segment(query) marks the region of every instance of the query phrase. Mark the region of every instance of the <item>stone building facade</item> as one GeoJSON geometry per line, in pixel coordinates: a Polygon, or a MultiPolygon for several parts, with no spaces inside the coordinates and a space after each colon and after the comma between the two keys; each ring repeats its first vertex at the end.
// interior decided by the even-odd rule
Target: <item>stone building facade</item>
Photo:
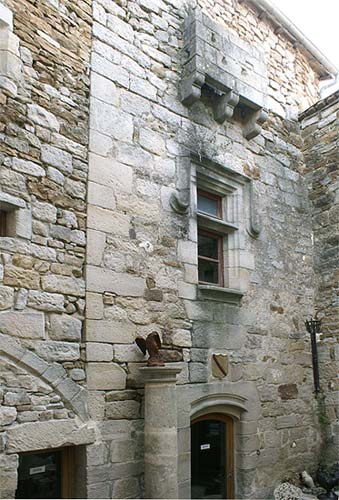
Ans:
{"type": "MultiPolygon", "coordinates": [[[[173,475],[179,498],[191,498],[192,422],[213,414],[226,419],[232,443],[227,452],[232,467],[227,498],[269,498],[276,484],[305,469],[314,472],[321,460],[334,461],[337,429],[338,297],[338,93],[318,103],[320,82],[338,72],[267,0],[200,0],[189,4],[180,0],[2,0],[0,7],[0,120],[1,134],[0,155],[0,498],[11,498],[31,479],[44,479],[45,465],[25,466],[27,458],[46,450],[62,450],[60,470],[71,470],[71,482],[64,472],[59,496],[81,498],[141,498],[145,496],[144,468],[152,458],[148,447],[144,455],[144,358],[134,341],[156,330],[162,339],[162,354],[167,366],[178,370],[176,387],[170,394],[177,444],[163,462],[177,454],[173,475]],[[318,309],[323,317],[323,334],[319,349],[322,394],[315,399],[309,336],[303,322],[318,309]],[[203,236],[219,243],[212,277],[199,250],[203,236]],[[206,200],[219,207],[216,217],[200,208],[206,200]]],[[[154,440],[174,429],[166,421],[165,396],[154,424],[154,440]]]]}

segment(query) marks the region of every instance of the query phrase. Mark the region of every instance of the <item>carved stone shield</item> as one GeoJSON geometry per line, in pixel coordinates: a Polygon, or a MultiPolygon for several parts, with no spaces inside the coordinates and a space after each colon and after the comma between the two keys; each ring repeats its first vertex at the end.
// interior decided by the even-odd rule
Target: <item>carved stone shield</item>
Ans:
{"type": "Polygon", "coordinates": [[[212,355],[212,360],[211,364],[212,368],[212,373],[213,377],[221,379],[225,377],[228,373],[228,355],[226,354],[218,354],[216,353],[212,355]]]}

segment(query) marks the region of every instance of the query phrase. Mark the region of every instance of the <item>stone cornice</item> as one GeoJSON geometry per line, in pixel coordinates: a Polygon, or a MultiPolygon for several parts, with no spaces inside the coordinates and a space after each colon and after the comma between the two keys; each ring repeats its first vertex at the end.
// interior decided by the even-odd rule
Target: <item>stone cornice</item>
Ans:
{"type": "Polygon", "coordinates": [[[313,105],[300,114],[298,119],[301,121],[308,117],[309,117],[318,112],[323,110],[339,101],[339,90],[337,90],[337,91],[333,93],[325,98],[318,101],[313,105]]]}

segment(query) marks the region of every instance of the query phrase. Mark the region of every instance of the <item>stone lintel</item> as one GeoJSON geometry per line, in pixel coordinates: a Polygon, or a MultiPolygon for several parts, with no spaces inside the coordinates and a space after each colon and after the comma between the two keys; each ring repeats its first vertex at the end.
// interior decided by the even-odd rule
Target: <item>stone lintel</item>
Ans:
{"type": "Polygon", "coordinates": [[[50,448],[58,448],[65,445],[80,445],[92,443],[95,439],[95,435],[94,428],[88,425],[79,426],[74,420],[62,420],[54,421],[37,422],[33,422],[16,425],[8,429],[7,448],[7,453],[17,453],[29,451],[40,450],[50,448]]]}
{"type": "Polygon", "coordinates": [[[25,201],[20,198],[16,197],[4,192],[0,192],[0,209],[6,211],[15,210],[20,208],[24,208],[27,206],[26,205],[25,201]]]}

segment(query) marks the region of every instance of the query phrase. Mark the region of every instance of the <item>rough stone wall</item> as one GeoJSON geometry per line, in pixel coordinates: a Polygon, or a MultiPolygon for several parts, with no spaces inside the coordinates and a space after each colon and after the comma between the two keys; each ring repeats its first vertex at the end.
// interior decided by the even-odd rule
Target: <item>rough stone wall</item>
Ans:
{"type": "MultiPolygon", "coordinates": [[[[272,50],[268,51],[271,93],[282,91],[279,107],[272,103],[270,116],[262,135],[250,141],[243,139],[239,115],[221,126],[215,122],[206,98],[189,109],[180,104],[178,96],[181,68],[182,23],[186,13],[181,2],[140,0],[132,3],[95,0],[93,6],[94,15],[91,90],[90,141],[88,200],[87,295],[86,337],[90,412],[93,419],[99,421],[101,443],[93,446],[93,460],[87,469],[91,496],[136,497],[142,496],[142,381],[138,370],[145,362],[134,342],[135,336],[158,331],[164,340],[164,358],[182,369],[178,379],[178,393],[185,389],[187,396],[178,413],[186,412],[199,387],[205,396],[215,390],[217,381],[211,376],[210,361],[212,352],[222,352],[228,356],[229,368],[224,387],[235,391],[245,383],[249,401],[256,409],[255,417],[249,412],[248,431],[239,435],[242,464],[239,468],[238,495],[268,498],[277,482],[305,468],[313,471],[319,443],[316,408],[312,394],[312,375],[309,339],[304,332],[304,318],[313,311],[312,229],[303,174],[304,168],[298,123],[275,116],[274,111],[285,116],[285,110],[307,95],[311,102],[317,94],[316,79],[308,66],[301,70],[305,60],[286,42],[282,49],[295,62],[289,78],[273,76],[272,67],[279,67],[272,50]],[[241,244],[246,292],[241,306],[201,294],[197,287],[197,252],[194,175],[183,181],[192,186],[192,198],[189,215],[175,214],[169,202],[190,152],[252,178],[257,195],[256,207],[261,219],[261,234],[256,241],[244,231],[241,244]],[[310,89],[306,90],[308,74],[310,89]]],[[[179,446],[180,493],[183,498],[189,497],[189,449],[179,446]]],[[[263,20],[255,28],[261,44],[269,32],[273,47],[281,37],[272,33],[263,20]]],[[[207,7],[211,16],[218,17],[222,7],[215,1],[207,7]]],[[[289,62],[280,53],[282,69],[289,70],[289,62]]],[[[189,429],[182,427],[180,431],[189,443],[189,429]]],[[[229,7],[226,3],[221,14],[227,19],[229,7]]],[[[240,209],[240,217],[245,217],[245,207],[240,209]]]]}
{"type": "Polygon", "coordinates": [[[85,229],[89,98],[89,71],[91,32],[91,2],[86,0],[74,1],[49,1],[9,0],[4,3],[13,13],[14,21],[12,44],[16,54],[9,59],[17,63],[17,93],[1,92],[0,127],[0,209],[8,209],[6,237],[0,237],[1,272],[0,299],[1,366],[0,373],[0,446],[1,458],[0,491],[2,497],[13,497],[16,486],[17,452],[62,445],[64,440],[73,443],[72,433],[78,426],[79,419],[85,419],[85,371],[81,352],[82,328],[85,304],[84,265],[86,237],[85,229]],[[54,430],[51,438],[49,429],[52,424],[54,430]]]}
{"type": "Polygon", "coordinates": [[[338,164],[339,156],[338,150],[339,130],[339,94],[338,92],[317,103],[300,116],[304,142],[304,149],[309,187],[309,194],[313,209],[314,255],[314,267],[316,276],[315,309],[322,321],[322,338],[318,346],[320,363],[320,384],[323,391],[323,397],[319,401],[324,442],[323,447],[323,460],[332,462],[336,460],[338,455],[338,393],[339,389],[337,376],[339,359],[338,345],[339,327],[339,291],[338,287],[339,233],[339,168],[338,164]]]}

